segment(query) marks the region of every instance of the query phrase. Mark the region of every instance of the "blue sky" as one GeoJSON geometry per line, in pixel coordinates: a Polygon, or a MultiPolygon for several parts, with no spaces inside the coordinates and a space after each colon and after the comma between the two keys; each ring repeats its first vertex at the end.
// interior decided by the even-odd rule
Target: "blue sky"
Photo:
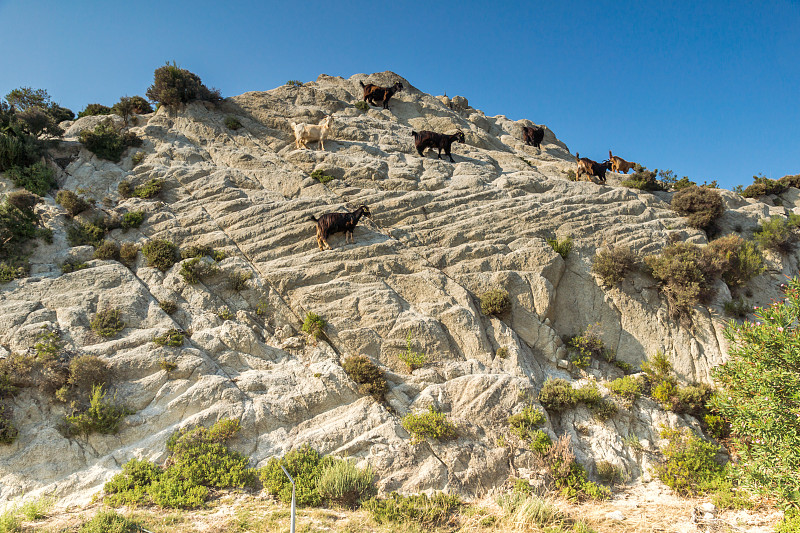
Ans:
{"type": "Polygon", "coordinates": [[[122,95],[143,95],[152,82],[154,69],[173,59],[227,96],[273,88],[291,79],[310,81],[322,73],[347,77],[354,74],[393,70],[427,93],[467,96],[471,105],[486,112],[548,125],[574,152],[600,161],[609,151],[652,168],[667,168],[698,181],[716,179],[724,187],[750,183],[755,173],[774,178],[800,173],[800,1],[611,2],[595,1],[555,2],[429,2],[276,2],[143,1],[135,2],[0,0],[0,96],[21,85],[47,89],[55,101],[78,112],[93,101],[112,106],[122,95]]]}

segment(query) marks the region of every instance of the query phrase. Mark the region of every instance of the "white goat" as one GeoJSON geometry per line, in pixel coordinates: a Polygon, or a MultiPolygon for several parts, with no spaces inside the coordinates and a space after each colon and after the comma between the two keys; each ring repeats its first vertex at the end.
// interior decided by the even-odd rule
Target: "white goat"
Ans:
{"type": "Polygon", "coordinates": [[[328,116],[318,125],[311,125],[304,123],[297,124],[293,122],[290,123],[294,131],[296,148],[299,149],[300,147],[307,148],[306,142],[311,141],[319,141],[321,147],[324,151],[324,146],[323,141],[327,134],[333,121],[332,116],[328,116]]]}

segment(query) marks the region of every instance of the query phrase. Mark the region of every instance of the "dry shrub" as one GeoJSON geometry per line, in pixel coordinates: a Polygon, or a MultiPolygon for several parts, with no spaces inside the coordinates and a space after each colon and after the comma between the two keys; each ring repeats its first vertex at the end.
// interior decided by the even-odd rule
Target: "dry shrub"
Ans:
{"type": "Polygon", "coordinates": [[[712,271],[717,272],[730,287],[737,287],[745,284],[751,279],[764,271],[763,257],[754,243],[743,240],[740,236],[733,234],[712,241],[704,250],[712,271]]]}
{"type": "Polygon", "coordinates": [[[603,285],[612,287],[622,282],[627,274],[634,268],[636,261],[636,256],[628,246],[611,246],[597,253],[593,258],[591,270],[602,279],[603,285]]]}
{"type": "Polygon", "coordinates": [[[380,368],[376,365],[365,355],[347,357],[342,364],[343,368],[350,378],[359,384],[359,392],[370,395],[380,401],[387,390],[387,383],[380,368]]]}
{"type": "Polygon", "coordinates": [[[715,222],[722,214],[724,209],[721,195],[717,191],[706,187],[691,186],[678,191],[673,197],[671,203],[672,209],[681,215],[687,217],[687,222],[689,226],[711,233],[717,228],[715,222]]]}

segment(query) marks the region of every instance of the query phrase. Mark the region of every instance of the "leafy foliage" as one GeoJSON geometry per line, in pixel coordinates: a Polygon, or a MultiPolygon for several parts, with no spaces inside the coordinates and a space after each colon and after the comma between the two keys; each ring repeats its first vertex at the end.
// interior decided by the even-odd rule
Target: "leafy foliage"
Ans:
{"type": "Polygon", "coordinates": [[[125,125],[128,125],[130,117],[135,114],[142,114],[151,113],[153,110],[149,103],[143,98],[139,96],[129,97],[125,96],[120,98],[119,102],[114,105],[110,110],[110,112],[120,116],[123,118],[125,125]]]}
{"type": "Polygon", "coordinates": [[[706,303],[710,300],[714,293],[713,281],[715,272],[713,267],[701,248],[693,244],[684,242],[678,242],[664,248],[660,255],[653,255],[645,257],[645,262],[651,270],[654,277],[661,282],[660,289],[667,298],[673,318],[690,315],[692,307],[698,303],[706,303]]]}
{"type": "Polygon", "coordinates": [[[318,315],[312,312],[308,312],[305,317],[302,327],[302,331],[316,339],[322,336],[327,325],[326,321],[318,315]]]}
{"type": "Polygon", "coordinates": [[[292,485],[286,477],[281,467],[285,468],[295,481],[297,504],[303,506],[315,506],[320,504],[323,498],[317,489],[317,483],[322,471],[322,467],[327,465],[330,460],[324,458],[307,444],[287,453],[281,458],[271,458],[266,465],[258,473],[266,491],[276,496],[282,501],[287,503],[291,502],[292,492],[292,485]]]}
{"type": "Polygon", "coordinates": [[[760,220],[760,227],[754,234],[754,239],[762,249],[769,249],[779,253],[788,254],[794,251],[798,239],[796,231],[798,224],[796,219],[783,217],[775,215],[767,219],[760,220]]]}
{"type": "Polygon", "coordinates": [[[509,416],[507,420],[512,432],[518,436],[522,441],[529,441],[533,440],[538,428],[546,423],[546,417],[540,410],[529,404],[519,413],[509,416]]]}
{"type": "Polygon", "coordinates": [[[579,368],[584,368],[588,367],[592,358],[605,361],[610,363],[615,360],[616,354],[614,350],[606,347],[600,335],[599,324],[595,324],[587,327],[585,331],[580,335],[571,338],[567,344],[571,351],[570,361],[579,368]]]}
{"type": "Polygon", "coordinates": [[[417,352],[412,350],[412,346],[411,333],[409,332],[406,339],[407,348],[406,352],[402,352],[397,356],[402,362],[406,364],[410,372],[423,366],[427,360],[427,355],[422,352],[417,352]]]}
{"type": "Polygon", "coordinates": [[[671,203],[672,209],[681,215],[687,217],[687,222],[689,226],[709,232],[714,232],[716,220],[722,215],[724,208],[721,195],[711,188],[694,186],[689,186],[678,191],[673,197],[671,203]]]}
{"type": "Polygon", "coordinates": [[[106,398],[106,393],[102,385],[95,385],[92,390],[92,394],[89,408],[85,411],[66,417],[67,429],[68,434],[73,435],[79,434],[86,435],[93,433],[112,434],[117,432],[122,418],[132,412],[115,404],[106,398]]]}
{"type": "Polygon", "coordinates": [[[135,134],[129,132],[122,134],[116,131],[112,124],[106,122],[102,122],[95,127],[94,130],[85,130],[80,133],[79,140],[86,148],[100,158],[115,162],[119,162],[125,149],[131,146],[141,146],[142,142],[135,134]]]}
{"type": "Polygon", "coordinates": [[[358,384],[360,393],[370,395],[379,401],[383,400],[383,396],[388,389],[386,380],[381,369],[365,355],[347,357],[341,365],[350,378],[358,384]]]}
{"type": "Polygon", "coordinates": [[[754,176],[754,183],[746,188],[744,190],[741,195],[748,198],[756,198],[768,195],[779,195],[787,189],[788,186],[778,180],[774,180],[764,177],[754,176]]]}
{"type": "Polygon", "coordinates": [[[720,475],[723,469],[715,460],[719,447],[703,440],[684,427],[682,430],[665,428],[661,432],[661,437],[669,441],[662,450],[664,461],[654,467],[654,471],[661,481],[680,494],[685,495],[696,494],[703,483],[708,482],[720,475]]]}
{"type": "Polygon", "coordinates": [[[624,377],[616,379],[609,383],[609,389],[614,393],[620,396],[626,400],[632,402],[639,398],[643,391],[643,385],[641,380],[635,377],[629,376],[624,376],[624,377]]]}
{"type": "Polygon", "coordinates": [[[122,218],[122,228],[126,230],[132,228],[138,228],[142,223],[144,219],[144,211],[138,210],[140,211],[130,211],[124,214],[122,218]]]}
{"type": "Polygon", "coordinates": [[[665,190],[664,184],[660,181],[656,179],[657,171],[649,171],[643,168],[641,170],[637,170],[631,175],[621,182],[622,186],[633,188],[646,191],[654,191],[665,190]]]}
{"type": "Polygon", "coordinates": [[[324,174],[323,170],[318,169],[311,172],[311,177],[316,180],[323,184],[327,183],[335,179],[335,177],[331,175],[324,174]]]}
{"type": "Polygon", "coordinates": [[[547,244],[557,253],[565,260],[566,260],[573,247],[573,243],[572,238],[568,236],[562,239],[551,238],[546,239],[547,244]]]}
{"type": "Polygon", "coordinates": [[[187,70],[179,68],[173,61],[172,65],[167,64],[154,71],[154,83],[147,89],[146,96],[152,101],[169,106],[177,106],[194,101],[203,101],[216,102],[222,100],[219,90],[215,89],[210,90],[203,84],[198,76],[187,70]]]}
{"type": "Polygon", "coordinates": [[[86,116],[107,115],[113,114],[110,107],[97,103],[93,103],[87,105],[85,109],[78,114],[78,119],[86,116]]]}
{"type": "Polygon", "coordinates": [[[800,419],[797,415],[800,411],[800,340],[798,336],[800,313],[800,280],[796,277],[790,280],[785,290],[785,300],[755,311],[756,322],[730,323],[724,334],[730,343],[729,360],[714,370],[714,376],[720,391],[711,398],[710,405],[712,410],[728,423],[735,448],[740,458],[735,470],[745,483],[758,491],[797,505],[800,501],[800,419]]]}
{"type": "Polygon", "coordinates": [[[591,271],[601,278],[603,285],[612,287],[622,282],[628,273],[635,268],[636,256],[628,246],[611,246],[601,250],[593,257],[591,271]]]}
{"type": "Polygon", "coordinates": [[[5,282],[9,281],[24,274],[26,261],[23,259],[28,243],[37,236],[37,227],[40,221],[33,208],[40,199],[33,194],[16,192],[8,195],[0,205],[0,268],[0,281],[5,282]]]}
{"type": "Polygon", "coordinates": [[[428,438],[436,440],[448,440],[456,437],[456,426],[448,420],[445,414],[437,411],[431,405],[427,411],[420,413],[409,413],[403,417],[401,423],[402,427],[412,435],[412,444],[418,444],[423,442],[428,438]]]}
{"type": "Polygon", "coordinates": [[[369,110],[369,106],[366,101],[360,100],[353,104],[355,108],[363,112],[367,112],[369,110]]]}
{"type": "Polygon", "coordinates": [[[168,271],[172,267],[176,261],[176,254],[177,250],[176,246],[169,241],[161,239],[154,239],[146,243],[142,248],[142,252],[147,261],[147,265],[158,269],[164,272],[168,271]]]}
{"type": "Polygon", "coordinates": [[[29,166],[24,167],[18,166],[13,166],[8,172],[8,178],[17,186],[22,187],[35,194],[42,196],[46,195],[49,191],[57,185],[53,169],[43,162],[37,162],[29,166]]]}
{"type": "Polygon", "coordinates": [[[136,533],[141,530],[139,525],[135,522],[120,515],[113,511],[103,511],[101,510],[91,519],[80,526],[78,533],[136,533]]]}

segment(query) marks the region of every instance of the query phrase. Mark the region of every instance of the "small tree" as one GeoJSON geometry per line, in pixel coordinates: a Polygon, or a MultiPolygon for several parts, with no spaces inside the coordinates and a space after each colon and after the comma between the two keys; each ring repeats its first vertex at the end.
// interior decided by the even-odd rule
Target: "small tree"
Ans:
{"type": "Polygon", "coordinates": [[[179,68],[173,61],[172,65],[168,64],[155,70],[154,75],[154,83],[148,89],[146,95],[150,100],[169,106],[176,106],[197,100],[215,102],[222,100],[219,90],[215,89],[209,89],[203,84],[198,76],[187,70],[179,68]]]}

